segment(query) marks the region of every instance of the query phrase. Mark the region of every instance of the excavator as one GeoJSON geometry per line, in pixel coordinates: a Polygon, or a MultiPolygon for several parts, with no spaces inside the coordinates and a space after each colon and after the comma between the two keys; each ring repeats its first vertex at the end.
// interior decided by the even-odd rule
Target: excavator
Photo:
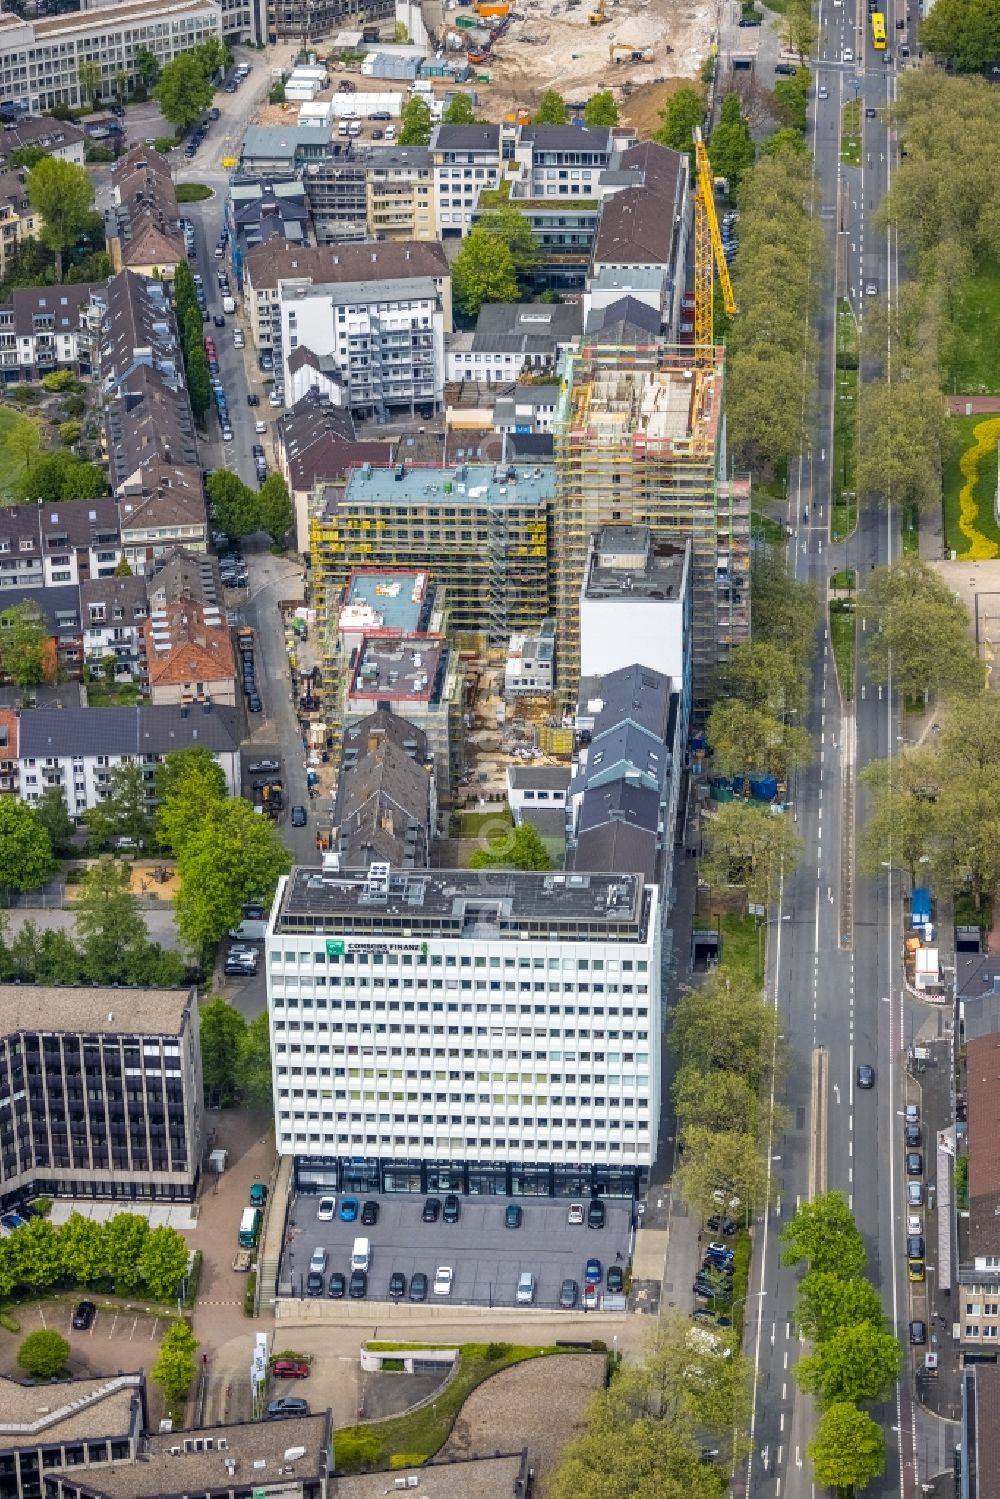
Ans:
{"type": "Polygon", "coordinates": [[[649,49],[643,48],[635,48],[624,44],[613,43],[609,44],[609,57],[611,62],[615,64],[623,62],[640,63],[648,61],[650,56],[649,49]]]}
{"type": "Polygon", "coordinates": [[[598,0],[597,6],[588,15],[589,25],[596,26],[604,24],[608,19],[606,12],[606,0],[598,0]]]}

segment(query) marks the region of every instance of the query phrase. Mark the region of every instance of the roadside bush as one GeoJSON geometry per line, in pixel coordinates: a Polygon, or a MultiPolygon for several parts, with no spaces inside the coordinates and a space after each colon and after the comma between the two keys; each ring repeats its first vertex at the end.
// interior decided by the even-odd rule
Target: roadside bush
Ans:
{"type": "Polygon", "coordinates": [[[253,1318],[255,1312],[255,1302],[257,1273],[254,1269],[248,1273],[244,1292],[243,1307],[244,1316],[253,1318]]]}
{"type": "Polygon", "coordinates": [[[420,1453],[398,1453],[391,1456],[389,1462],[390,1471],[406,1468],[421,1466],[427,1459],[420,1453]]]}
{"type": "Polygon", "coordinates": [[[192,1257],[191,1267],[187,1277],[187,1289],[183,1304],[186,1309],[192,1309],[196,1302],[203,1265],[203,1255],[201,1250],[196,1250],[192,1257]]]}
{"type": "Polygon", "coordinates": [[[403,1359],[389,1358],[382,1361],[381,1368],[381,1372],[404,1372],[405,1368],[405,1364],[403,1359]]]}
{"type": "Polygon", "coordinates": [[[293,1360],[305,1362],[311,1364],[313,1359],[313,1355],[294,1349],[286,1349],[272,1353],[270,1360],[272,1364],[278,1360],[293,1360]]]}
{"type": "Polygon", "coordinates": [[[381,1437],[375,1432],[356,1427],[337,1433],[334,1445],[335,1472],[354,1472],[374,1467],[380,1460],[382,1445],[381,1437]]]}
{"type": "Polygon", "coordinates": [[[487,1360],[492,1362],[504,1359],[508,1357],[512,1350],[512,1344],[505,1342],[492,1342],[487,1345],[486,1354],[487,1360]]]}
{"type": "Polygon", "coordinates": [[[70,1345],[60,1334],[50,1329],[40,1329],[26,1336],[17,1350],[17,1366],[31,1377],[45,1380],[57,1377],[65,1370],[70,1351],[70,1345]]]}
{"type": "Polygon", "coordinates": [[[0,1326],[9,1332],[16,1334],[21,1331],[21,1324],[13,1315],[6,1311],[0,1311],[0,1326]]]}

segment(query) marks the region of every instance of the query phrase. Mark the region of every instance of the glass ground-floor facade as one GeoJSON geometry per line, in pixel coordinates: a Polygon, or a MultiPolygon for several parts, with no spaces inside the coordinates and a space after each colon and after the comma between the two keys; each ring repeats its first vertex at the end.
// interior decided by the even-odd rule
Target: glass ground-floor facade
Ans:
{"type": "Polygon", "coordinates": [[[386,1157],[297,1156],[294,1163],[295,1188],[299,1192],[408,1193],[419,1194],[451,1192],[465,1196],[576,1198],[598,1196],[636,1200],[645,1190],[647,1167],[622,1165],[502,1162],[477,1160],[401,1159],[386,1157]]]}

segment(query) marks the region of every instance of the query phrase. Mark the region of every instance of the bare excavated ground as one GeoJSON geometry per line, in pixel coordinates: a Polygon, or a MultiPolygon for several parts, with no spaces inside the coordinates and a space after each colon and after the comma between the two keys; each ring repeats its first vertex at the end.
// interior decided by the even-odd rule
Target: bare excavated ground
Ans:
{"type": "Polygon", "coordinates": [[[591,26],[588,16],[597,0],[585,0],[570,8],[564,0],[517,0],[518,15],[487,64],[492,85],[484,102],[488,114],[493,103],[500,114],[514,105],[534,106],[546,88],[555,88],[570,100],[584,99],[599,88],[629,84],[635,92],[625,102],[624,117],[633,121],[633,103],[642,86],[653,85],[664,92],[660,109],[671,91],[671,81],[696,79],[709,50],[717,22],[717,5],[704,0],[679,5],[668,0],[608,0],[606,24],[591,26]],[[645,61],[612,63],[609,53],[612,44],[646,51],[645,61]]]}

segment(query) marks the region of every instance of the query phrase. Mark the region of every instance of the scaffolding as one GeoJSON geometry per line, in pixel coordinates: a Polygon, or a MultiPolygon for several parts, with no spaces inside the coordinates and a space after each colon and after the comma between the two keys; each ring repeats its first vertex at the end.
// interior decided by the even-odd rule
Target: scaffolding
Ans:
{"type": "Polygon", "coordinates": [[[713,347],[708,361],[692,349],[656,342],[627,349],[597,341],[566,357],[555,425],[556,499],[551,555],[557,560],[553,582],[558,641],[558,698],[565,707],[574,703],[580,671],[579,601],[590,537],[604,523],[649,525],[657,537],[679,544],[692,540],[694,703],[704,699],[709,670],[736,645],[749,638],[750,496],[746,481],[725,479],[724,350],[713,347]]]}

